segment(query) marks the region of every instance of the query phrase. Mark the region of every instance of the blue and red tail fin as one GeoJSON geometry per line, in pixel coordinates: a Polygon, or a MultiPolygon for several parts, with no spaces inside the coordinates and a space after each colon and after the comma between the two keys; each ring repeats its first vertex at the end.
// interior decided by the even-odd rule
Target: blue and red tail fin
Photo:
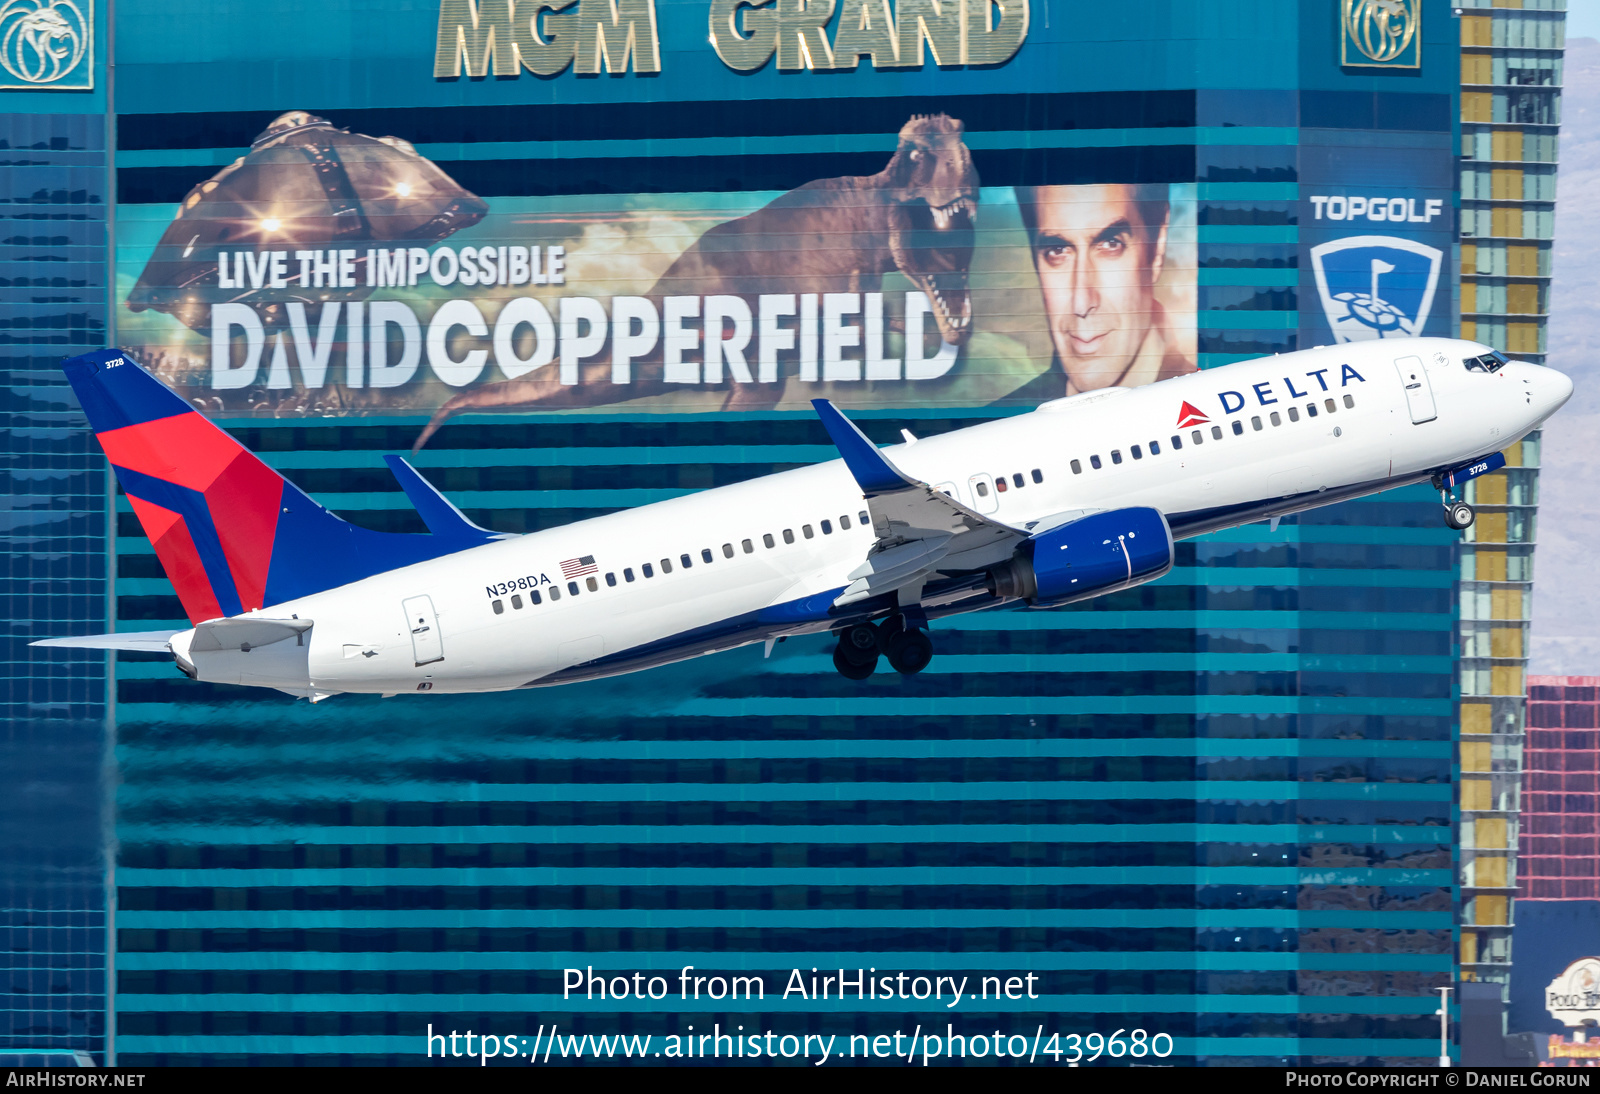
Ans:
{"type": "Polygon", "coordinates": [[[375,532],[352,525],[324,509],[120,351],[104,350],[69,359],[62,366],[191,623],[262,608],[486,542],[494,535],[462,521],[446,534],[410,535],[375,532]]]}

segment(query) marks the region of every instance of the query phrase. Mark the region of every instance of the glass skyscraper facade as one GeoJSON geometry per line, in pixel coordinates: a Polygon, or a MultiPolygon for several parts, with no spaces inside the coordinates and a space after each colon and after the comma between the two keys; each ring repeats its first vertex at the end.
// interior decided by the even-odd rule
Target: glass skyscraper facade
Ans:
{"type": "Polygon", "coordinates": [[[1543,1042],[1551,1033],[1566,1041],[1571,1033],[1548,1011],[1547,988],[1569,965],[1596,952],[1597,927],[1600,923],[1600,860],[1595,842],[1600,831],[1600,767],[1596,736],[1600,706],[1600,678],[1589,676],[1530,676],[1528,680],[1524,793],[1520,802],[1514,975],[1511,979],[1508,1024],[1513,1032],[1532,1031],[1543,1042]]]}
{"type": "MultiPolygon", "coordinates": [[[[1054,1033],[1065,1063],[1086,1034],[1138,1030],[1171,1037],[1170,1063],[1426,1061],[1437,1058],[1437,993],[1457,972],[1456,645],[1462,622],[1457,540],[1425,486],[1180,543],[1177,569],[1160,583],[1053,612],[996,611],[936,622],[930,669],[850,683],[834,672],[826,637],[793,638],[607,681],[491,696],[336,697],[322,703],[184,680],[166,659],[122,653],[114,665],[116,902],[113,1015],[120,1063],[425,1063],[432,1033],[473,1030],[508,1038],[750,1032],[868,1038],[935,1022],[959,1035],[1054,1033]],[[793,970],[811,971],[1037,979],[1030,996],[939,1002],[783,998],[793,970]],[[564,970],[666,978],[666,1000],[596,1000],[564,994],[564,970]],[[761,977],[764,999],[678,998],[681,968],[709,977],[761,977]]],[[[439,30],[467,8],[450,1],[386,15],[386,35],[346,34],[363,12],[242,20],[179,2],[118,14],[116,341],[329,508],[371,528],[423,530],[380,457],[410,449],[442,401],[474,390],[429,349],[433,388],[376,385],[408,350],[374,316],[368,356],[262,300],[270,272],[242,242],[215,256],[205,211],[316,121],[405,143],[457,185],[451,216],[488,218],[454,242],[500,240],[497,216],[542,239],[551,286],[564,256],[575,292],[621,297],[633,264],[655,276],[713,225],[826,179],[884,172],[899,129],[939,110],[959,120],[979,202],[972,333],[945,387],[835,387],[831,393],[878,443],[989,421],[1066,393],[1039,308],[1029,223],[1050,188],[1122,188],[1164,211],[1163,260],[1149,264],[1168,353],[1159,375],[1357,337],[1338,295],[1350,269],[1411,255],[1386,299],[1418,334],[1452,329],[1458,30],[1448,5],[1426,2],[1392,72],[1351,51],[1336,2],[1258,3],[1233,14],[1154,0],[1127,14],[1033,5],[1018,50],[990,66],[879,68],[824,74],[776,60],[745,70],[706,46],[706,6],[656,2],[657,78],[645,43],[625,74],[519,76],[488,47],[439,30]],[[217,315],[197,320],[173,285],[209,293],[231,262],[241,295],[214,305],[263,333],[250,350],[217,315]],[[174,274],[198,247],[213,265],[196,280],[174,274]],[[317,345],[338,390],[309,382],[317,345]]],[[[804,399],[725,407],[720,396],[548,407],[467,400],[414,457],[417,467],[480,524],[526,533],[834,456],[804,399]]],[[[185,615],[125,497],[108,506],[92,441],[64,418],[52,424],[84,470],[85,511],[109,514],[85,611],[111,604],[116,630],[180,628],[185,615]]],[[[375,207],[348,165],[344,191],[326,147],[357,163],[354,142],[332,137],[301,160],[333,210],[375,207]]],[[[342,306],[432,308],[446,297],[436,248],[427,292],[383,292],[342,306]]],[[[251,230],[288,233],[294,217],[255,193],[251,230]]],[[[509,382],[539,365],[520,342],[494,358],[509,382]]],[[[910,311],[918,271],[901,266],[882,285],[910,311]]],[[[350,254],[392,253],[394,238],[351,235],[350,254]]],[[[19,647],[27,673],[50,663],[19,647]]]]}
{"type": "Polygon", "coordinates": [[[0,90],[0,96],[15,96],[0,119],[0,357],[5,407],[0,444],[6,498],[0,591],[5,611],[5,683],[0,705],[0,766],[6,788],[0,808],[0,1051],[85,1052],[105,1063],[109,910],[106,885],[108,817],[103,811],[109,666],[104,653],[28,649],[34,638],[106,630],[109,612],[106,466],[58,366],[61,358],[102,346],[106,335],[108,154],[103,116],[79,102],[67,113],[41,96],[0,90]]]}
{"type": "MultiPolygon", "coordinates": [[[[1461,5],[1461,334],[1533,362],[1545,362],[1567,0],[1475,1],[1461,5]]],[[[1537,513],[1540,435],[1537,431],[1506,452],[1507,469],[1471,483],[1464,494],[1479,512],[1462,550],[1461,709],[1461,840],[1463,919],[1460,956],[1463,979],[1497,983],[1509,1002],[1515,905],[1519,887],[1518,848],[1524,761],[1526,682],[1537,513]]]]}

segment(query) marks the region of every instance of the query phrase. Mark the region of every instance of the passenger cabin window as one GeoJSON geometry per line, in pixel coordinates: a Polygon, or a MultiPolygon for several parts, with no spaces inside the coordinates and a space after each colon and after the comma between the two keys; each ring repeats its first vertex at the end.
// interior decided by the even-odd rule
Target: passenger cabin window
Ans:
{"type": "Polygon", "coordinates": [[[585,578],[585,585],[589,591],[594,592],[598,590],[598,582],[596,578],[592,576],[585,578]]]}
{"type": "Polygon", "coordinates": [[[1282,418],[1278,412],[1270,412],[1270,421],[1273,426],[1281,426],[1282,422],[1282,418]]]}
{"type": "Polygon", "coordinates": [[[1199,430],[1193,430],[1191,433],[1192,444],[1199,445],[1203,443],[1203,433],[1199,430]]]}
{"type": "Polygon", "coordinates": [[[821,531],[825,535],[832,535],[833,529],[831,521],[825,519],[820,522],[821,531]]]}
{"type": "Polygon", "coordinates": [[[1161,449],[1158,441],[1154,441],[1149,442],[1149,450],[1152,456],[1160,454],[1161,449]]]}
{"type": "Polygon", "coordinates": [[[1143,458],[1143,453],[1140,445],[1131,445],[1130,452],[1133,459],[1138,460],[1143,458]]]}
{"type": "Polygon", "coordinates": [[[635,582],[635,576],[632,568],[625,568],[623,572],[625,582],[630,583],[635,582]]]}
{"type": "Polygon", "coordinates": [[[513,594],[511,598],[511,605],[513,609],[520,610],[523,606],[523,602],[521,596],[517,594],[513,594]]]}
{"type": "Polygon", "coordinates": [[[802,526],[802,532],[805,538],[808,539],[814,538],[814,532],[812,527],[809,523],[802,526]]]}
{"type": "Polygon", "coordinates": [[[1335,413],[1337,408],[1336,401],[1332,398],[1328,398],[1324,400],[1324,407],[1328,413],[1335,413]]]}
{"type": "Polygon", "coordinates": [[[1102,465],[1102,461],[1098,454],[1090,456],[1090,464],[1093,469],[1101,469],[1102,465]]]}
{"type": "Polygon", "coordinates": [[[497,599],[492,602],[493,613],[497,615],[504,613],[504,605],[503,601],[497,599]]]}
{"type": "Polygon", "coordinates": [[[1306,410],[1308,417],[1316,417],[1318,414],[1318,408],[1315,402],[1307,403],[1306,410]]]}
{"type": "Polygon", "coordinates": [[[1297,407],[1292,406],[1287,409],[1288,418],[1292,422],[1298,422],[1300,418],[1299,412],[1297,407]]]}
{"type": "Polygon", "coordinates": [[[1110,454],[1112,463],[1115,464],[1122,464],[1122,456],[1120,450],[1112,450],[1110,454]]]}
{"type": "Polygon", "coordinates": [[[1007,482],[1005,476],[1002,474],[996,478],[996,489],[997,493],[1002,492],[1006,492],[1008,488],[1007,482]]]}
{"type": "Polygon", "coordinates": [[[1258,416],[1252,416],[1251,418],[1252,430],[1259,431],[1263,428],[1262,419],[1258,416]]]}
{"type": "Polygon", "coordinates": [[[975,485],[975,491],[979,497],[985,497],[989,496],[989,491],[986,483],[979,481],[975,485]]]}
{"type": "Polygon", "coordinates": [[[764,534],[762,540],[765,547],[770,549],[775,547],[775,540],[772,534],[764,534]]]}
{"type": "Polygon", "coordinates": [[[610,587],[615,587],[617,584],[616,576],[614,572],[608,572],[605,576],[606,584],[610,587]]]}
{"type": "Polygon", "coordinates": [[[641,568],[644,577],[648,579],[653,577],[654,573],[652,565],[648,563],[644,563],[641,568]]]}
{"type": "Polygon", "coordinates": [[[1169,440],[1174,451],[1181,450],[1182,446],[1181,436],[1177,435],[1173,435],[1169,440]]]}
{"type": "Polygon", "coordinates": [[[561,591],[559,587],[553,585],[549,590],[549,595],[552,602],[560,601],[561,595],[561,591]]]}
{"type": "Polygon", "coordinates": [[[868,511],[860,511],[858,514],[859,521],[861,525],[866,526],[872,522],[868,511]]]}
{"type": "Polygon", "coordinates": [[[538,605],[542,603],[542,598],[541,593],[537,590],[531,590],[529,594],[529,600],[531,604],[538,605]]]}
{"type": "Polygon", "coordinates": [[[1035,484],[1039,484],[1043,482],[1043,477],[1041,469],[1036,468],[1031,471],[1032,480],[1035,484]]]}
{"type": "Polygon", "coordinates": [[[569,595],[576,596],[580,594],[580,590],[576,581],[569,581],[567,587],[569,595]]]}
{"type": "Polygon", "coordinates": [[[1345,394],[1343,397],[1343,403],[1346,408],[1353,408],[1354,402],[1352,394],[1345,394]]]}
{"type": "Polygon", "coordinates": [[[839,519],[839,523],[841,530],[849,530],[851,527],[851,518],[847,515],[842,515],[839,519]]]}
{"type": "Polygon", "coordinates": [[[1023,488],[1025,484],[1024,476],[1020,473],[1014,473],[1012,477],[1013,483],[1016,488],[1023,488]]]}
{"type": "Polygon", "coordinates": [[[784,542],[787,544],[793,544],[795,541],[795,537],[792,529],[784,529],[782,534],[784,542]]]}
{"type": "Polygon", "coordinates": [[[1082,470],[1080,460],[1074,459],[1070,463],[1070,469],[1073,474],[1081,474],[1082,470]]]}
{"type": "Polygon", "coordinates": [[[662,574],[670,574],[672,571],[672,564],[670,559],[664,558],[660,560],[660,566],[662,574]]]}
{"type": "Polygon", "coordinates": [[[708,564],[714,560],[713,552],[708,548],[701,550],[702,561],[708,564]]]}
{"type": "MultiPolygon", "coordinates": [[[[1232,430],[1235,435],[1240,435],[1244,432],[1243,423],[1237,419],[1232,422],[1232,430]]],[[[1220,429],[1218,433],[1220,436],[1220,429]]]]}
{"type": "Polygon", "coordinates": [[[682,568],[685,569],[692,568],[692,559],[690,555],[684,552],[680,557],[679,561],[682,568]]]}
{"type": "Polygon", "coordinates": [[[754,546],[751,540],[747,539],[741,540],[741,548],[746,555],[754,552],[754,546]]]}
{"type": "MultiPolygon", "coordinates": [[[[1220,426],[1212,425],[1211,430],[1213,440],[1222,439],[1223,435],[1223,432],[1220,426]]],[[[1235,429],[1236,433],[1242,432],[1242,429],[1235,429]]],[[[1238,426],[1238,422],[1234,422],[1235,426],[1238,426]]]]}

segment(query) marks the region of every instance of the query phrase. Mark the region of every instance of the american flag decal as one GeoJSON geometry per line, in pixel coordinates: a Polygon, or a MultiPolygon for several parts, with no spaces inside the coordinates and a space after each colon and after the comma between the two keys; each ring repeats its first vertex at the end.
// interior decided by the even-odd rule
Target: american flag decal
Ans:
{"type": "Polygon", "coordinates": [[[598,568],[592,555],[574,559],[562,561],[560,565],[565,579],[571,579],[598,572],[598,568]]]}

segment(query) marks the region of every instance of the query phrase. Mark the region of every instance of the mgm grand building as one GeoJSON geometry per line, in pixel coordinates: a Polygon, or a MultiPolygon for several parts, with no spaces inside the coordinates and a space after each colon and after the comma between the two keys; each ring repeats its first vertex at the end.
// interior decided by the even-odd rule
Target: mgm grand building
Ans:
{"type": "MultiPolygon", "coordinates": [[[[936,623],[927,671],[841,676],[825,634],[594,682],[484,696],[339,696],[324,702],[184,679],[166,658],[28,648],[45,635],[182,628],[209,606],[181,601],[63,382],[60,358],[115,344],[335,513],[368,529],[425,530],[381,457],[400,452],[480,525],[521,534],[835,457],[809,400],[831,398],[880,444],[1024,413],[1046,401],[1317,345],[1454,330],[1460,27],[1444,0],[1130,0],[428,0],[402,5],[264,0],[249,6],[20,0],[0,10],[0,185],[7,658],[4,818],[0,1047],[130,1064],[466,1062],[429,1033],[493,1033],[498,1056],[603,1052],[594,1038],[772,1034],[777,1055],[836,1036],[835,1059],[883,1034],[938,1029],[953,1061],[1014,1062],[1024,1034],[1035,1059],[1218,1064],[1436,1062],[1438,989],[1456,980],[1453,775],[1457,539],[1425,485],[1183,542],[1168,578],[1058,611],[989,611],[936,623]],[[1029,978],[1027,992],[940,1000],[788,994],[792,969],[918,977],[1029,978]],[[666,999],[568,993],[567,969],[667,981],[666,999]],[[679,996],[682,967],[765,985],[765,994],[679,996]]],[[[969,505],[996,512],[1012,468],[989,467],[953,487],[969,505]]],[[[627,544],[595,543],[601,570],[627,544]]]]}

